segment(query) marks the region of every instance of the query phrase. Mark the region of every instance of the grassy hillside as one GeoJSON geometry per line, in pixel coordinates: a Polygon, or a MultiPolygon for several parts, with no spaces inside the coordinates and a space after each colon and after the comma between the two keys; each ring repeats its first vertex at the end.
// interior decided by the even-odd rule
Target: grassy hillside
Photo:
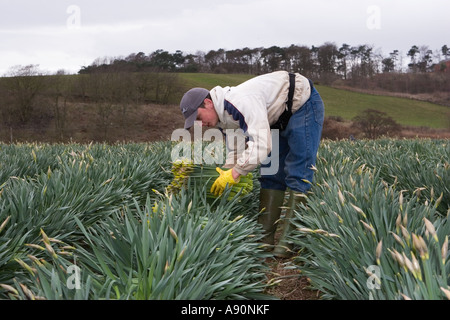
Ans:
{"type": "Polygon", "coordinates": [[[252,75],[242,74],[216,74],[194,73],[180,73],[179,76],[181,80],[186,87],[203,87],[207,89],[211,89],[217,86],[235,86],[253,77],[252,75]]]}
{"type": "MultiPolygon", "coordinates": [[[[375,95],[360,93],[318,85],[317,88],[325,102],[326,116],[339,116],[346,120],[350,120],[362,110],[370,108],[385,112],[401,125],[422,127],[439,128],[450,128],[450,108],[443,106],[426,102],[402,98],[375,95]]],[[[186,87],[204,87],[208,89],[212,88],[217,85],[224,86],[235,86],[253,76],[247,75],[213,74],[180,74],[180,79],[186,87]]]]}
{"type": "Polygon", "coordinates": [[[414,126],[421,126],[435,128],[449,128],[450,124],[450,108],[443,106],[427,102],[402,98],[374,95],[354,92],[323,86],[316,86],[325,102],[327,116],[340,116],[346,119],[350,119],[357,115],[361,110],[368,109],[374,109],[385,112],[401,125],[414,126]]]}

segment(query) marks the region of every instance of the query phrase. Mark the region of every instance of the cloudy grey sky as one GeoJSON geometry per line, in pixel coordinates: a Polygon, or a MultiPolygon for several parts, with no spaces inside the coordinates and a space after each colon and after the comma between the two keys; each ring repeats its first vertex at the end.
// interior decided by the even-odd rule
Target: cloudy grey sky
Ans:
{"type": "Polygon", "coordinates": [[[5,74],[14,65],[38,64],[40,69],[52,72],[61,69],[76,73],[81,67],[89,65],[98,57],[126,56],[134,52],[150,53],[158,49],[174,52],[180,50],[186,53],[194,53],[199,50],[206,52],[223,48],[227,50],[242,48],[299,45],[318,46],[326,42],[334,42],[338,46],[346,43],[352,46],[368,44],[380,49],[385,55],[396,49],[406,54],[412,45],[426,45],[435,52],[445,44],[450,45],[450,1],[446,0],[196,0],[166,0],[162,1],[126,0],[0,0],[0,75],[5,74]]]}

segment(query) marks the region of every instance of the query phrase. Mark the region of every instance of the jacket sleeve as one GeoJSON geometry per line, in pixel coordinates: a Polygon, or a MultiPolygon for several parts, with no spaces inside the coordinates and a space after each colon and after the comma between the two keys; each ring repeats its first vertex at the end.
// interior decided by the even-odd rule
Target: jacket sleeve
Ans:
{"type": "Polygon", "coordinates": [[[245,151],[246,145],[246,137],[243,131],[239,129],[240,130],[234,130],[226,136],[225,134],[226,140],[226,159],[225,163],[223,167],[226,168],[232,168],[236,165],[238,157],[245,151]]]}
{"type": "MultiPolygon", "coordinates": [[[[265,104],[262,98],[256,95],[248,95],[241,98],[233,104],[233,103],[226,101],[225,106],[225,110],[232,116],[235,121],[239,121],[239,125],[247,139],[246,147],[244,151],[237,155],[237,162],[234,168],[239,174],[244,175],[254,170],[262,161],[266,159],[272,148],[271,133],[265,104]]],[[[229,140],[226,145],[230,145],[229,140]]]]}

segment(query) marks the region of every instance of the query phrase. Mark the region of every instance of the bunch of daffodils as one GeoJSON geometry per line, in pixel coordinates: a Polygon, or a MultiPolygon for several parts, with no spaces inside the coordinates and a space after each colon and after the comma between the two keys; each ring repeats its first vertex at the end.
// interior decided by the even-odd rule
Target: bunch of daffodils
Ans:
{"type": "MultiPolygon", "coordinates": [[[[181,189],[193,187],[196,185],[205,185],[208,198],[217,198],[211,191],[212,185],[219,176],[215,165],[204,165],[194,164],[191,160],[181,159],[172,163],[171,171],[174,176],[174,178],[167,188],[167,192],[170,194],[177,194],[181,189]]],[[[227,198],[229,201],[237,195],[243,196],[249,193],[253,190],[253,173],[248,174],[240,177],[240,182],[232,186],[227,198]]],[[[223,170],[229,170],[228,168],[223,170]]]]}

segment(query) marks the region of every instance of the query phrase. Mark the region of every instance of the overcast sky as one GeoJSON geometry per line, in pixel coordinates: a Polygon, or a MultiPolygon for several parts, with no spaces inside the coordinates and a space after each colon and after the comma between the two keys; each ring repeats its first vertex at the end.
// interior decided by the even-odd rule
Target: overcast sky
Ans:
{"type": "Polygon", "coordinates": [[[227,50],[245,48],[298,45],[318,46],[327,42],[334,42],[338,47],[345,43],[354,46],[364,44],[372,45],[387,54],[396,48],[405,55],[412,45],[426,45],[434,51],[439,51],[444,44],[450,46],[450,1],[446,0],[223,0],[160,0],[156,1],[132,0],[0,0],[0,75],[5,74],[11,66],[19,65],[38,64],[40,69],[52,72],[62,69],[75,73],[83,66],[89,65],[98,57],[126,56],[134,52],[150,53],[158,49],[163,49],[172,53],[178,50],[188,53],[194,53],[199,50],[206,52],[223,48],[227,50]]]}

